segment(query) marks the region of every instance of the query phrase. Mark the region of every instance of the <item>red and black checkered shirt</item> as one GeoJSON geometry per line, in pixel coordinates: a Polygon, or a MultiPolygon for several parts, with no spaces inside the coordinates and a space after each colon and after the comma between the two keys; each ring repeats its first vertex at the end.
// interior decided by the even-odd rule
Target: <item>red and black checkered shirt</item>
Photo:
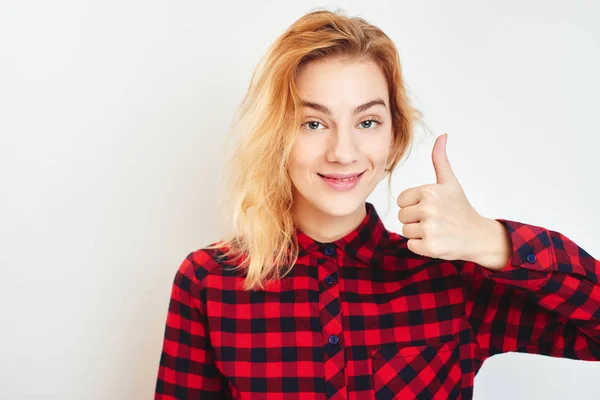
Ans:
{"type": "Polygon", "coordinates": [[[155,399],[472,399],[475,376],[485,359],[499,353],[518,352],[593,361],[600,361],[600,262],[559,232],[528,224],[500,219],[510,234],[513,252],[507,266],[499,272],[493,272],[476,263],[424,257],[408,251],[406,237],[387,231],[371,203],[366,202],[367,215],[358,227],[341,239],[328,243],[317,242],[297,229],[301,252],[291,274],[266,289],[248,292],[240,289],[243,277],[223,267],[219,250],[199,249],[189,254],[178,268],[173,282],[155,391],[155,399]]]}

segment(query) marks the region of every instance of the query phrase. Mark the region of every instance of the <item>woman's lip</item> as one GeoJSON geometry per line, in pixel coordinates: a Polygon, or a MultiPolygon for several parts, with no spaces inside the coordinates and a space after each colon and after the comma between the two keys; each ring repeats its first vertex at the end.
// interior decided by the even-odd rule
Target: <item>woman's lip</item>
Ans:
{"type": "Polygon", "coordinates": [[[342,181],[334,179],[328,178],[320,174],[318,174],[325,183],[330,187],[335,190],[340,191],[348,191],[352,189],[357,185],[365,171],[362,173],[347,181],[342,181]]]}
{"type": "Polygon", "coordinates": [[[344,179],[353,178],[361,175],[366,171],[362,171],[362,172],[355,174],[348,174],[350,175],[342,174],[330,174],[326,175],[317,173],[319,175],[326,178],[335,179],[344,179]]]}

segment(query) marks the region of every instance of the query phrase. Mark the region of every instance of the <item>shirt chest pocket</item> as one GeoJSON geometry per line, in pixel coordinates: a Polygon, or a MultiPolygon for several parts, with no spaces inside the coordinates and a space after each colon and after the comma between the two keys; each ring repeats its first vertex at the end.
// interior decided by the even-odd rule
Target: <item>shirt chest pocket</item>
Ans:
{"type": "Polygon", "coordinates": [[[450,340],[429,340],[423,345],[406,346],[397,344],[382,345],[374,349],[371,354],[371,379],[376,399],[455,399],[460,397],[462,371],[460,365],[458,338],[453,336],[450,340]]]}

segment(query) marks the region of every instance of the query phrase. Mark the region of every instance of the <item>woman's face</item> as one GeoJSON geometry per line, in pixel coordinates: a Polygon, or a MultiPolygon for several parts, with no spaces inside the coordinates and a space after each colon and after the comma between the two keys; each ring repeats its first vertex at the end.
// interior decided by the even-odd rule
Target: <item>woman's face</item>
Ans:
{"type": "Polygon", "coordinates": [[[326,214],[334,216],[344,216],[356,211],[364,202],[384,175],[392,138],[392,130],[389,97],[386,79],[379,67],[373,62],[357,63],[343,63],[333,58],[308,63],[298,74],[297,83],[301,101],[314,104],[303,108],[303,124],[291,152],[288,169],[293,184],[294,202],[304,209],[315,208],[326,214]],[[356,173],[363,173],[353,188],[342,190],[336,189],[319,175],[356,173]],[[355,113],[357,107],[379,100],[384,104],[376,103],[361,108],[355,113]],[[370,118],[378,121],[369,122],[370,118]]]}

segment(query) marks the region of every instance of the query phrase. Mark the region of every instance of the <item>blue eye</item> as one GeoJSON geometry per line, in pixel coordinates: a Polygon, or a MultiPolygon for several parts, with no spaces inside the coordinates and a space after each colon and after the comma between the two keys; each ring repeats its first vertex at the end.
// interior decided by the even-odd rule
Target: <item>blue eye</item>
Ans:
{"type": "MultiPolygon", "coordinates": [[[[302,126],[313,123],[320,124],[320,122],[315,120],[309,120],[309,121],[303,124],[302,126]]],[[[319,130],[317,129],[310,129],[309,127],[309,130],[319,130]]]]}
{"type": "MultiPolygon", "coordinates": [[[[381,124],[381,123],[376,117],[372,117],[370,118],[363,121],[362,120],[360,124],[369,123],[366,127],[363,125],[364,130],[365,129],[372,129],[376,126],[381,124]],[[373,123],[377,124],[374,127],[373,123]]],[[[314,120],[310,120],[302,124],[302,126],[313,123],[320,124],[322,125],[320,121],[314,120]]],[[[312,129],[308,129],[312,131],[319,130],[317,129],[312,129]]]]}
{"type": "Polygon", "coordinates": [[[367,122],[369,123],[369,127],[365,127],[368,129],[370,129],[373,125],[373,123],[377,123],[375,124],[380,125],[380,121],[377,118],[373,117],[371,118],[370,118],[361,122],[361,124],[367,122]]]}

